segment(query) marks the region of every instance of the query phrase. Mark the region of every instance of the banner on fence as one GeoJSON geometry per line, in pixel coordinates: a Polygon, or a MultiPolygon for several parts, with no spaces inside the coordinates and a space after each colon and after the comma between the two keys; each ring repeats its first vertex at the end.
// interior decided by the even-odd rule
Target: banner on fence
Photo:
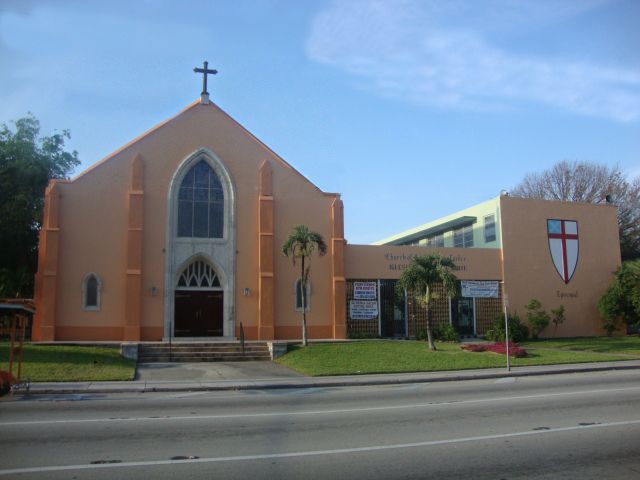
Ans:
{"type": "Polygon", "coordinates": [[[356,300],[377,300],[377,282],[354,282],[354,287],[353,298],[356,300]]]}
{"type": "Polygon", "coordinates": [[[378,316],[378,305],[377,301],[365,300],[350,300],[350,320],[367,320],[376,319],[378,316]]]}
{"type": "Polygon", "coordinates": [[[462,297],[491,298],[499,298],[499,281],[461,281],[461,291],[462,297]]]}

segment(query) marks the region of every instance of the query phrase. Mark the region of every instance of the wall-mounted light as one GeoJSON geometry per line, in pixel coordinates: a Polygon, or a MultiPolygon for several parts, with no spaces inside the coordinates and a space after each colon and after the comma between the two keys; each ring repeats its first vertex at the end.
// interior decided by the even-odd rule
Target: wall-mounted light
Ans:
{"type": "Polygon", "coordinates": [[[246,287],[245,287],[243,291],[243,295],[245,296],[249,296],[250,294],[250,288],[246,287]]]}
{"type": "Polygon", "coordinates": [[[158,293],[158,291],[157,287],[153,286],[152,286],[150,290],[151,292],[151,296],[156,297],[158,293]]]}

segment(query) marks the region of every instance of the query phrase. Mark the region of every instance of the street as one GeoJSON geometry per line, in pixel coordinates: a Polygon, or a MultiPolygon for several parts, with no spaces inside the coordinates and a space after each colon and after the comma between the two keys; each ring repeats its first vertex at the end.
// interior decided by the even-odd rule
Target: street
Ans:
{"type": "Polygon", "coordinates": [[[6,397],[0,401],[0,478],[41,479],[299,478],[385,478],[482,478],[501,479],[534,478],[640,479],[640,371],[611,371],[605,372],[455,382],[363,387],[250,390],[223,392],[200,392],[6,397]]]}

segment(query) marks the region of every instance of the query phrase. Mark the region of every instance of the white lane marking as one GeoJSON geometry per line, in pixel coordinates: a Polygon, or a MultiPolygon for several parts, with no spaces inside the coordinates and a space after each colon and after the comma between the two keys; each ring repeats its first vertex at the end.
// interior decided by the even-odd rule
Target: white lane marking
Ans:
{"type": "Polygon", "coordinates": [[[514,377],[507,377],[496,380],[494,383],[498,384],[505,383],[512,383],[516,382],[516,378],[514,377]]]}
{"type": "Polygon", "coordinates": [[[389,405],[377,407],[369,407],[348,409],[316,410],[293,412],[274,412],[214,415],[167,416],[163,415],[143,417],[125,417],[86,419],[46,420],[0,422],[0,427],[57,424],[73,424],[107,422],[157,421],[178,420],[213,420],[259,418],[264,417],[281,417],[315,415],[340,414],[384,411],[449,406],[457,406],[469,404],[502,402],[516,400],[548,399],[552,397],[573,396],[591,394],[610,394],[616,392],[636,391],[640,390],[640,386],[612,389],[606,389],[552,393],[504,397],[464,400],[456,400],[403,405],[389,405]]]}
{"type": "MultiPolygon", "coordinates": [[[[168,398],[179,398],[179,399],[183,398],[187,398],[191,397],[204,395],[211,392],[201,391],[203,392],[192,392],[169,395],[168,394],[168,398]]],[[[165,398],[160,398],[161,400],[165,400],[165,398]]]]}
{"type": "Polygon", "coordinates": [[[231,462],[270,459],[346,454],[398,449],[438,446],[457,443],[496,440],[507,438],[522,437],[580,430],[636,425],[640,424],[640,419],[625,421],[566,427],[552,428],[548,430],[533,430],[509,433],[419,442],[387,445],[378,445],[341,449],[321,450],[296,452],[220,457],[201,458],[185,460],[164,460],[129,462],[102,464],[87,464],[22,468],[0,470],[0,476],[30,473],[40,473],[61,471],[115,468],[148,467],[168,465],[202,463],[231,462]]]}

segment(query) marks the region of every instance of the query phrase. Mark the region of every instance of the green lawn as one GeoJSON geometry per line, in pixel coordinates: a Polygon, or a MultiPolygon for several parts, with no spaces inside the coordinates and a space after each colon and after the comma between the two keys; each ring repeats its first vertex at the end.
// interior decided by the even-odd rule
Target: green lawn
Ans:
{"type": "MultiPolygon", "coordinates": [[[[117,348],[70,346],[28,345],[24,346],[21,378],[41,382],[124,380],[132,380],[135,374],[135,362],[121,357],[117,348]]],[[[0,343],[0,370],[8,370],[8,343],[0,343]]],[[[14,365],[14,375],[18,368],[14,365]]]]}
{"type": "MultiPolygon", "coordinates": [[[[394,341],[377,340],[371,341],[340,343],[312,344],[305,348],[298,346],[291,347],[287,354],[275,361],[281,364],[310,376],[385,373],[474,369],[506,366],[505,356],[489,352],[475,353],[461,350],[460,344],[438,343],[436,352],[430,352],[425,342],[411,341],[394,341]]],[[[613,353],[599,353],[587,351],[566,351],[562,346],[562,341],[557,341],[557,346],[552,349],[551,342],[538,341],[526,344],[529,357],[517,359],[512,358],[511,365],[516,366],[590,362],[599,361],[630,360],[629,350],[624,351],[625,355],[617,355],[613,353]]],[[[616,351],[612,343],[608,352],[616,351]]],[[[636,342],[640,343],[636,336],[636,342]]]]}

